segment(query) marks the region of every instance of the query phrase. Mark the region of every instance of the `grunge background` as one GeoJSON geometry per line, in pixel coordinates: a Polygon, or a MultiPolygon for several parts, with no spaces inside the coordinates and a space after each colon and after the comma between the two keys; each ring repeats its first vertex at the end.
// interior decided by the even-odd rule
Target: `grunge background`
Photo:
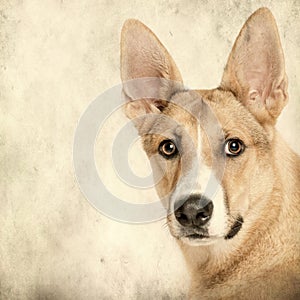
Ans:
{"type": "MultiPolygon", "coordinates": [[[[299,131],[300,127],[300,17],[300,1],[112,1],[48,0],[8,1],[0,0],[0,198],[0,299],[168,299],[184,298],[188,283],[188,278],[182,256],[164,224],[165,220],[143,225],[131,225],[114,221],[102,215],[91,206],[81,193],[76,182],[72,159],[73,138],[78,120],[90,102],[103,92],[120,83],[119,68],[119,41],[122,24],[128,18],[138,18],[154,31],[172,55],[180,70],[187,86],[194,88],[213,88],[219,83],[227,58],[237,34],[249,15],[260,6],[268,6],[276,17],[286,59],[290,100],[279,120],[278,127],[293,149],[300,153],[299,131]]],[[[136,190],[125,185],[114,172],[110,160],[111,135],[127,120],[120,112],[116,112],[108,120],[97,142],[96,157],[98,167],[105,175],[103,179],[112,192],[128,201],[158,201],[154,190],[136,190]]],[[[134,171],[141,177],[150,172],[148,161],[136,142],[129,150],[128,158],[134,171]]]]}

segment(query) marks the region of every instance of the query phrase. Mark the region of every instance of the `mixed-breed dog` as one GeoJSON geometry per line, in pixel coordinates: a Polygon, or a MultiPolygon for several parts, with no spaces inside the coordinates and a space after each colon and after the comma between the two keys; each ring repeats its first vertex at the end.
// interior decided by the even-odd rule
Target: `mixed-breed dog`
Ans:
{"type": "Polygon", "coordinates": [[[167,221],[171,233],[176,239],[184,255],[191,277],[191,284],[188,297],[192,299],[300,299],[300,225],[300,157],[288,147],[275,128],[276,120],[287,103],[288,99],[284,57],[276,24],[272,13],[266,8],[261,8],[252,14],[241,29],[228,59],[220,85],[216,89],[204,90],[189,90],[185,88],[179,71],[171,56],[151,30],[137,20],[127,20],[123,26],[121,38],[121,73],[126,115],[132,120],[140,135],[146,152],[150,160],[154,176],[157,180],[156,190],[168,212],[167,221]]]}

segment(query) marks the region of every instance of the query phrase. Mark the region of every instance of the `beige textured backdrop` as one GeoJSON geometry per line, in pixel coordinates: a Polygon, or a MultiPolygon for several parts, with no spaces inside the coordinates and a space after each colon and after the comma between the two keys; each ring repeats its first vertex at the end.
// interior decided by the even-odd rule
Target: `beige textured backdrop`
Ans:
{"type": "MultiPolygon", "coordinates": [[[[281,117],[278,126],[280,130],[296,151],[300,152],[299,132],[300,124],[300,62],[299,1],[97,1],[46,1],[1,1],[0,20],[0,77],[0,231],[0,299],[156,299],[183,298],[188,280],[182,257],[162,221],[146,225],[131,225],[115,222],[99,214],[85,199],[80,192],[75,179],[72,161],[72,143],[77,121],[89,103],[100,93],[119,83],[119,35],[122,24],[126,18],[137,18],[149,26],[167,47],[177,63],[188,86],[207,88],[216,86],[220,79],[227,56],[237,34],[247,17],[260,6],[268,6],[276,16],[285,53],[289,85],[290,102],[281,117]]],[[[105,129],[97,145],[97,161],[99,169],[105,170],[105,181],[115,193],[134,200],[157,200],[154,190],[144,192],[131,189],[119,183],[110,166],[108,157],[111,134],[125,118],[116,114],[109,121],[110,126],[105,129]]],[[[132,147],[129,157],[137,174],[143,174],[147,162],[139,147],[132,147]]]]}

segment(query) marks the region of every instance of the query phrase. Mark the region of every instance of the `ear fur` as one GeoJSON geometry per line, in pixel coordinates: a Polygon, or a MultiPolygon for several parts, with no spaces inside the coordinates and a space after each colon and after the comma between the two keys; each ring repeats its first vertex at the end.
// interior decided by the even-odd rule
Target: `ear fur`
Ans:
{"type": "Polygon", "coordinates": [[[137,20],[129,19],[124,23],[121,35],[121,76],[123,84],[123,93],[127,101],[125,109],[126,113],[129,118],[135,118],[148,113],[158,113],[167,105],[167,101],[171,94],[174,93],[174,89],[178,89],[180,84],[182,84],[182,78],[175,63],[169,53],[150,29],[137,20]]]}
{"type": "Polygon", "coordinates": [[[284,57],[275,20],[271,12],[266,8],[260,8],[251,15],[242,28],[236,40],[227,62],[224,72],[220,88],[232,91],[239,100],[243,103],[262,125],[267,124],[274,124],[281,111],[286,104],[288,99],[287,88],[287,78],[285,71],[284,57]]]}

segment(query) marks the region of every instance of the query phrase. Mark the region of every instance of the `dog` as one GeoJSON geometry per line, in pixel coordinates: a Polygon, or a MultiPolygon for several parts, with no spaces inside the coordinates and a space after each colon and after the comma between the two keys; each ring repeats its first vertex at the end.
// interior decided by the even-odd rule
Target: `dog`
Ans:
{"type": "Polygon", "coordinates": [[[230,54],[220,83],[217,88],[208,90],[189,90],[184,85],[178,68],[166,49],[150,29],[137,20],[129,19],[124,24],[121,35],[121,75],[125,100],[124,109],[126,114],[133,122],[141,138],[144,149],[149,158],[153,171],[157,193],[168,212],[167,217],[168,226],[183,253],[191,278],[189,299],[300,299],[300,225],[300,158],[281,137],[275,128],[276,121],[288,100],[287,81],[283,52],[275,19],[268,8],[260,8],[249,17],[240,31],[230,54]]]}

